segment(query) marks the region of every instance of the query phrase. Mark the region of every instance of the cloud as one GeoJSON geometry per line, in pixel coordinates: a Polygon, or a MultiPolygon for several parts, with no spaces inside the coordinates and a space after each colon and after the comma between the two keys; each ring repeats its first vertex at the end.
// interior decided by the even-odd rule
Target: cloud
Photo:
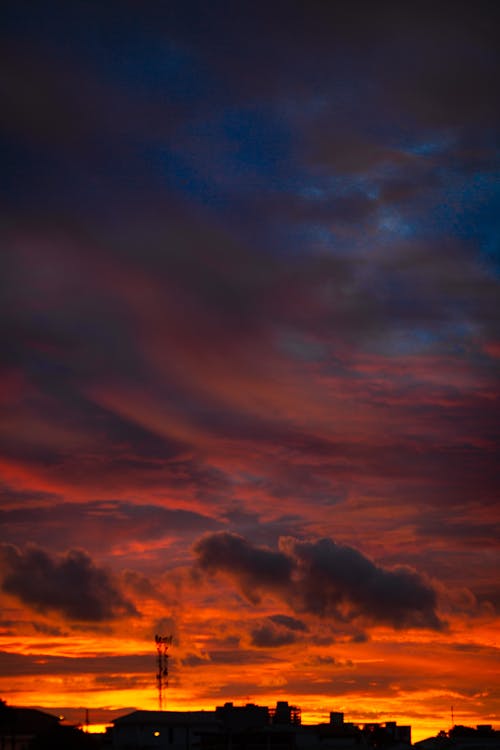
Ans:
{"type": "Polygon", "coordinates": [[[257,603],[260,599],[259,590],[274,589],[280,590],[288,585],[292,571],[292,565],[291,560],[281,553],[272,551],[262,547],[255,547],[238,535],[224,532],[204,536],[195,543],[194,550],[198,557],[198,563],[201,568],[209,573],[226,572],[236,577],[244,593],[252,602],[257,603]]]}
{"type": "Polygon", "coordinates": [[[307,625],[299,619],[283,614],[277,614],[267,618],[265,622],[260,623],[250,629],[251,644],[259,648],[273,648],[292,644],[298,641],[308,630],[307,625]]]}
{"type": "Polygon", "coordinates": [[[151,656],[147,653],[138,654],[98,655],[81,655],[63,656],[45,653],[33,653],[28,655],[10,652],[0,651],[0,662],[2,674],[21,675],[64,675],[82,673],[100,674],[106,676],[119,673],[127,675],[146,673],[150,672],[151,656]]]}
{"type": "Polygon", "coordinates": [[[260,648],[273,648],[292,644],[297,641],[297,635],[289,630],[277,628],[270,624],[262,624],[251,630],[251,644],[260,648]]]}
{"type": "Polygon", "coordinates": [[[322,539],[315,542],[301,542],[295,539],[281,539],[282,552],[294,560],[301,586],[297,587],[296,606],[298,610],[322,616],[330,616],[350,620],[359,617],[376,622],[389,624],[396,628],[412,626],[438,629],[443,626],[436,614],[436,594],[429,584],[416,572],[410,568],[401,566],[393,569],[386,569],[378,566],[353,547],[336,544],[332,539],[322,539]]]}
{"type": "Polygon", "coordinates": [[[226,649],[211,649],[208,654],[210,662],[217,665],[232,665],[236,667],[239,665],[248,665],[269,663],[275,661],[274,655],[268,652],[263,652],[257,653],[251,650],[247,650],[240,648],[234,650],[226,649]]]}
{"type": "Polygon", "coordinates": [[[40,612],[55,611],[71,620],[86,622],[101,622],[122,616],[138,615],[131,601],[124,597],[107,570],[98,567],[85,551],[73,549],[62,555],[52,556],[40,547],[33,545],[28,545],[22,550],[12,545],[2,544],[0,548],[0,556],[3,562],[4,570],[2,585],[4,591],[15,596],[40,612]]]}
{"type": "Polygon", "coordinates": [[[0,522],[6,531],[6,537],[15,543],[24,539],[45,544],[56,547],[65,539],[65,546],[80,544],[89,550],[102,549],[103,545],[109,550],[115,545],[128,542],[132,539],[137,542],[144,540],[148,542],[178,535],[190,534],[197,535],[203,531],[219,529],[222,524],[206,515],[181,508],[165,507],[159,504],[138,504],[112,500],[108,501],[89,501],[85,503],[53,503],[0,511],[0,522]]]}
{"type": "MultiPolygon", "coordinates": [[[[401,566],[390,569],[379,566],[352,547],[337,544],[331,539],[326,538],[311,542],[303,542],[290,537],[281,538],[278,552],[254,545],[242,537],[225,532],[204,536],[193,546],[200,568],[209,573],[224,573],[234,579],[248,599],[256,605],[262,592],[275,592],[297,612],[342,622],[363,622],[389,625],[396,629],[408,627],[441,629],[445,626],[436,613],[436,593],[429,583],[413,569],[401,566]]],[[[272,639],[271,631],[265,631],[256,637],[272,639]]],[[[281,615],[278,623],[286,625],[281,615]]],[[[289,629],[293,618],[288,623],[289,629]]]]}
{"type": "Polygon", "coordinates": [[[293,631],[304,632],[308,629],[306,624],[300,620],[290,616],[282,614],[278,614],[268,617],[272,622],[293,631]]]}

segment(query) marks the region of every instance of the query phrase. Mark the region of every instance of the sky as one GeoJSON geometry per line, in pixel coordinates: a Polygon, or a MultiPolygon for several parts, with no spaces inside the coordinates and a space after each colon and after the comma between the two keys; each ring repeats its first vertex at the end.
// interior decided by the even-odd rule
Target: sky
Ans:
{"type": "Polygon", "coordinates": [[[344,711],[347,720],[408,722],[419,740],[455,723],[500,725],[499,610],[499,238],[500,234],[498,9],[496,2],[258,2],[9,0],[2,8],[2,105],[0,527],[0,696],[13,705],[42,707],[72,720],[101,724],[134,708],[157,709],[154,634],[171,635],[167,709],[212,708],[225,702],[271,704],[284,699],[302,707],[303,722],[328,720],[329,711],[344,711]]]}

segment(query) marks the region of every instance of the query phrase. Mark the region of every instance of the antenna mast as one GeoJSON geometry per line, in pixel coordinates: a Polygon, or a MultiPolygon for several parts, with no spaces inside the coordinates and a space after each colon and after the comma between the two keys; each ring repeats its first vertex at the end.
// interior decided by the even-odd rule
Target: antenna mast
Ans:
{"type": "Polygon", "coordinates": [[[158,698],[159,710],[163,711],[163,701],[164,695],[168,686],[168,657],[169,659],[168,649],[172,642],[172,635],[166,636],[155,635],[155,640],[157,652],[157,671],[156,675],[158,692],[158,698]]]}

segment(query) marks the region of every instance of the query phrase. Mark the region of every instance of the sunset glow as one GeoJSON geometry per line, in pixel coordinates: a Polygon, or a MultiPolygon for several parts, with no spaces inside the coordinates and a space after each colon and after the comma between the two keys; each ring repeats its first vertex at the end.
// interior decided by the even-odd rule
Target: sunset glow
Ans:
{"type": "Polygon", "coordinates": [[[134,708],[157,709],[155,634],[172,635],[166,707],[177,710],[211,709],[228,701],[273,705],[280,699],[301,707],[303,723],[323,721],[335,710],[356,723],[393,720],[412,726],[415,741],[457,724],[500,726],[499,611],[499,207],[498,58],[494,4],[480,2],[428,9],[401,3],[82,2],[18,0],[6,12],[3,137],[7,155],[3,169],[0,406],[0,602],[0,698],[15,706],[36,706],[83,725],[87,709],[92,732],[134,708]]]}

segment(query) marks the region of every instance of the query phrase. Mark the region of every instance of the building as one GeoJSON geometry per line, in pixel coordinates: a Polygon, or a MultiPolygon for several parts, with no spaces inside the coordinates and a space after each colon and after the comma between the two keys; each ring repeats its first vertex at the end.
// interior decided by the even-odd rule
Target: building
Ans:
{"type": "Polygon", "coordinates": [[[342,750],[350,748],[376,748],[383,747],[389,750],[408,750],[411,745],[411,728],[398,726],[395,721],[384,724],[366,724],[363,728],[344,721],[343,713],[331,712],[329,723],[313,725],[302,725],[300,708],[279,700],[274,708],[252,704],[237,706],[229,702],[211,711],[178,712],[168,711],[136,711],[115,720],[111,733],[113,750],[342,750]]]}
{"type": "Polygon", "coordinates": [[[399,725],[394,721],[388,721],[384,723],[373,723],[365,724],[362,731],[367,740],[369,745],[375,747],[389,747],[393,750],[405,750],[405,748],[411,747],[411,726],[405,725],[399,725]]]}
{"type": "Polygon", "coordinates": [[[113,722],[112,739],[112,746],[114,750],[153,750],[161,748],[171,750],[190,750],[196,748],[201,748],[201,736],[218,731],[219,724],[214,711],[177,712],[173,711],[144,711],[138,710],[117,719],[113,722]]]}
{"type": "Polygon", "coordinates": [[[432,737],[415,743],[416,750],[500,750],[500,731],[493,729],[491,725],[479,725],[474,728],[460,725],[456,725],[447,732],[441,731],[436,737],[432,737]]]}
{"type": "Polygon", "coordinates": [[[49,714],[35,709],[12,707],[0,701],[0,750],[26,750],[35,737],[51,732],[60,726],[58,717],[49,714]]]}

